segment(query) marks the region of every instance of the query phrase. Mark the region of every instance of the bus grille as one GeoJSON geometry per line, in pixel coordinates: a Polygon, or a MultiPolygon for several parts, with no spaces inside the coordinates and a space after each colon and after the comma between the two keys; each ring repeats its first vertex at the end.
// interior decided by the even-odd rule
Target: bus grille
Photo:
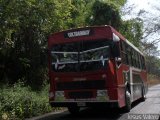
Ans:
{"type": "Polygon", "coordinates": [[[87,89],[105,89],[105,81],[103,80],[96,80],[92,81],[90,80],[88,81],[76,81],[72,82],[74,81],[70,82],[60,82],[56,84],[56,90],[72,90],[87,89]]]}
{"type": "Polygon", "coordinates": [[[93,92],[89,91],[82,91],[80,92],[70,92],[68,93],[68,97],[72,99],[79,99],[88,98],[92,98],[93,96],[93,92]]]}

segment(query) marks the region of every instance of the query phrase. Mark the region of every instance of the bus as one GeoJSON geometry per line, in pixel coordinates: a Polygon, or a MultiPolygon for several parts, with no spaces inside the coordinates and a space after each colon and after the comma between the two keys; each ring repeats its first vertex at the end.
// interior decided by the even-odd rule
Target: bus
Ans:
{"type": "Polygon", "coordinates": [[[106,25],[102,26],[94,26],[74,29],[58,32],[51,35],[48,40],[49,56],[49,77],[50,81],[49,98],[49,102],[52,107],[67,107],[70,113],[78,113],[81,107],[100,107],[119,108],[123,108],[126,112],[130,111],[132,102],[133,102],[139,99],[145,100],[147,91],[147,73],[145,63],[145,59],[143,53],[112,27],[113,26],[106,25]]]}

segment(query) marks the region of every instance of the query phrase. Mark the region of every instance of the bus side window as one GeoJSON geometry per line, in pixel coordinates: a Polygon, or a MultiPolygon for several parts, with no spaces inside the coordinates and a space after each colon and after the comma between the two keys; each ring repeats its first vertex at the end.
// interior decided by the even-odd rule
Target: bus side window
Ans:
{"type": "Polygon", "coordinates": [[[140,55],[140,57],[141,69],[143,68],[143,65],[142,62],[143,64],[142,59],[142,55],[140,55]]]}
{"type": "Polygon", "coordinates": [[[141,68],[144,69],[145,69],[144,57],[142,56],[140,56],[141,64],[141,68]]]}
{"type": "Polygon", "coordinates": [[[121,46],[121,50],[122,62],[126,64],[128,64],[128,59],[125,46],[125,42],[122,41],[120,42],[121,46]]]}
{"type": "Polygon", "coordinates": [[[136,58],[135,56],[136,63],[136,67],[139,68],[139,64],[138,57],[138,52],[136,50],[135,54],[136,58]]]}
{"type": "Polygon", "coordinates": [[[135,52],[132,48],[132,66],[136,67],[134,66],[136,66],[135,61],[135,52]]]}
{"type": "Polygon", "coordinates": [[[132,48],[130,49],[131,51],[130,50],[131,60],[131,65],[134,66],[134,58],[133,53],[134,55],[133,51],[134,52],[132,48]]]}
{"type": "Polygon", "coordinates": [[[142,57],[142,69],[145,70],[146,68],[145,64],[145,60],[143,56],[142,57]]]}
{"type": "Polygon", "coordinates": [[[139,59],[140,69],[142,69],[142,65],[141,58],[141,54],[139,54],[139,59]]]}
{"type": "Polygon", "coordinates": [[[128,61],[128,64],[131,65],[132,65],[132,61],[131,48],[130,49],[129,45],[126,44],[126,53],[128,61]]]}
{"type": "Polygon", "coordinates": [[[138,59],[137,57],[138,61],[138,68],[141,69],[140,56],[139,52],[137,55],[138,55],[138,59]]]}

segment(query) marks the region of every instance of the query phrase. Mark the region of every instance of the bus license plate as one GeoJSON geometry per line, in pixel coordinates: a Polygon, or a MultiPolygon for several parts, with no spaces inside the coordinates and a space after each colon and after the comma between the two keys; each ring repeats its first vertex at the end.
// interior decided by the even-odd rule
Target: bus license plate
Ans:
{"type": "Polygon", "coordinates": [[[86,106],[86,103],[85,102],[77,102],[77,106],[84,106],[82,107],[86,106]]]}

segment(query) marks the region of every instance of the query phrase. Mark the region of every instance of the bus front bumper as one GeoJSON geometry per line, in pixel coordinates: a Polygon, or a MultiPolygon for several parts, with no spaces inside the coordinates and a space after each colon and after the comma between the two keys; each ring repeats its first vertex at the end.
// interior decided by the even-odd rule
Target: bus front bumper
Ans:
{"type": "Polygon", "coordinates": [[[86,101],[88,102],[81,101],[67,102],[60,102],[50,101],[50,105],[53,107],[70,107],[74,106],[85,107],[104,107],[115,108],[119,108],[119,106],[118,101],[104,102],[90,102],[86,101]]]}

